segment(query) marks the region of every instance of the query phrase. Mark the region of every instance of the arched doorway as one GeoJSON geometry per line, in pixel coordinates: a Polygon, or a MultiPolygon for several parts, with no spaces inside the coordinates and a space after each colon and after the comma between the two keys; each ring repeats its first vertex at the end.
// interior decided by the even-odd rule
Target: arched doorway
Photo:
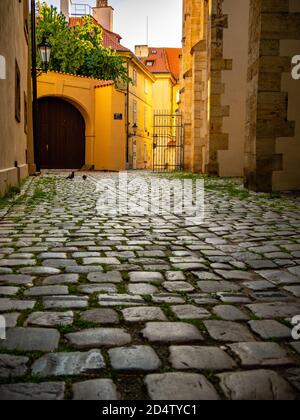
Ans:
{"type": "Polygon", "coordinates": [[[39,138],[37,147],[38,153],[38,161],[41,169],[80,169],[85,163],[85,120],[77,108],[70,103],[60,98],[50,97],[45,97],[38,100],[39,124],[39,138]]]}

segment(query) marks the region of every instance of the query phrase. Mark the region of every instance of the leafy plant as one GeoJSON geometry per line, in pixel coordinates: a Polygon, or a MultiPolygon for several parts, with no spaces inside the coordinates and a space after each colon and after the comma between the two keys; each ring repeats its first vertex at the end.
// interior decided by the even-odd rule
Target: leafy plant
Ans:
{"type": "Polygon", "coordinates": [[[105,48],[103,45],[103,32],[101,26],[95,23],[92,17],[88,16],[83,17],[81,22],[76,24],[74,27],[70,27],[66,18],[62,13],[58,13],[57,8],[50,6],[45,3],[39,2],[38,5],[37,30],[37,46],[46,37],[52,48],[49,70],[96,78],[103,80],[112,80],[116,82],[130,82],[125,64],[124,59],[116,54],[111,48],[105,48]]]}

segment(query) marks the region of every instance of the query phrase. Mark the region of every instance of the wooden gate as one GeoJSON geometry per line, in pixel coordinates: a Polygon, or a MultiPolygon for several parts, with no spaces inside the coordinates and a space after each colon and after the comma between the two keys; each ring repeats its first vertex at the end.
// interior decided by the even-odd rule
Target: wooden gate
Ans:
{"type": "Polygon", "coordinates": [[[39,99],[38,104],[39,130],[38,128],[38,143],[37,147],[38,153],[37,160],[41,169],[80,169],[85,163],[85,122],[83,117],[79,111],[71,103],[59,98],[48,97],[39,99]]]}

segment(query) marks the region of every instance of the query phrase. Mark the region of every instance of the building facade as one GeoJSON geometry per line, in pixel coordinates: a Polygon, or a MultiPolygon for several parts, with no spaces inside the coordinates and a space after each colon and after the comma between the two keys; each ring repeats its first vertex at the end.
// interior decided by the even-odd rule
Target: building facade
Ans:
{"type": "Polygon", "coordinates": [[[160,111],[167,111],[171,113],[175,113],[178,111],[179,93],[179,78],[181,48],[165,48],[149,47],[146,45],[139,45],[135,47],[135,54],[155,77],[155,81],[153,87],[153,107],[154,113],[160,111]]]}
{"type": "Polygon", "coordinates": [[[239,2],[232,0],[183,0],[183,49],[181,66],[180,107],[184,117],[185,129],[185,169],[221,176],[245,176],[245,186],[257,191],[300,189],[300,172],[297,167],[300,157],[300,140],[299,133],[300,117],[296,110],[299,88],[299,84],[291,78],[291,59],[300,49],[299,25],[300,21],[300,4],[296,1],[279,2],[275,0],[246,0],[239,2]]]}
{"type": "Polygon", "coordinates": [[[91,78],[53,72],[41,75],[38,79],[39,133],[39,143],[37,148],[39,155],[35,157],[41,169],[80,169],[85,167],[105,171],[121,171],[126,169],[126,129],[125,94],[116,88],[113,82],[96,80],[91,78]]]}
{"type": "Polygon", "coordinates": [[[18,185],[22,179],[26,177],[30,170],[34,170],[34,167],[29,165],[30,158],[33,162],[31,103],[31,86],[29,58],[29,4],[28,0],[1,0],[0,5],[0,115],[0,194],[4,194],[11,186],[18,185]]]}
{"type": "MultiPolygon", "coordinates": [[[[125,94],[126,145],[126,167],[129,169],[150,169],[152,166],[152,134],[153,96],[153,85],[155,81],[155,77],[142,62],[138,59],[134,53],[121,44],[121,36],[113,32],[113,23],[114,9],[109,5],[107,0],[97,0],[96,7],[86,10],[101,27],[103,32],[103,46],[111,49],[124,58],[124,62],[128,70],[128,74],[133,83],[119,85],[119,89],[125,94]]],[[[81,16],[73,16],[70,2],[61,2],[61,11],[69,18],[70,26],[81,24],[82,20],[81,16]]]]}

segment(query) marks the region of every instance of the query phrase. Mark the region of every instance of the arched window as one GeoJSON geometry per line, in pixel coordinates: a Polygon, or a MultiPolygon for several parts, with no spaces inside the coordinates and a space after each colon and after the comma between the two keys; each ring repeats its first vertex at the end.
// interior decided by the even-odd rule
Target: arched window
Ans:
{"type": "Polygon", "coordinates": [[[5,80],[6,78],[6,61],[4,56],[0,55],[0,78],[1,80],[5,80]]]}

